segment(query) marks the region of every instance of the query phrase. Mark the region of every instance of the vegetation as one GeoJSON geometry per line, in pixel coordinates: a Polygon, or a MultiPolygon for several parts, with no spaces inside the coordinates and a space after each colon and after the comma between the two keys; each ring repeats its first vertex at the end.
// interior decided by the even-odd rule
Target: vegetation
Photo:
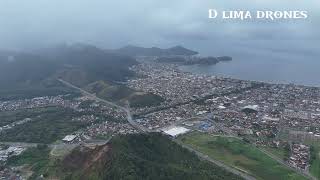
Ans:
{"type": "Polygon", "coordinates": [[[67,88],[63,87],[52,87],[48,88],[44,87],[27,87],[23,89],[17,88],[3,90],[0,90],[0,101],[5,101],[23,99],[29,99],[42,96],[50,96],[65,95],[69,94],[73,96],[79,96],[79,93],[75,93],[75,92],[67,88]]]}
{"type": "Polygon", "coordinates": [[[316,144],[318,145],[312,145],[311,148],[311,165],[310,170],[311,174],[318,178],[319,180],[320,178],[320,144],[316,144]]]}
{"type": "Polygon", "coordinates": [[[73,110],[65,108],[53,107],[46,107],[48,108],[29,109],[31,110],[4,113],[0,113],[0,116],[7,117],[3,120],[12,121],[21,120],[27,118],[31,118],[32,122],[28,122],[22,125],[18,125],[10,129],[1,132],[0,141],[15,142],[22,142],[45,143],[51,143],[55,141],[63,138],[64,136],[73,132],[88,125],[88,122],[72,121],[72,117],[79,116],[73,110]],[[16,119],[21,117],[22,119],[16,119]]]}
{"type": "Polygon", "coordinates": [[[112,84],[104,81],[97,81],[95,82],[90,84],[85,87],[86,90],[97,95],[98,97],[112,101],[122,102],[129,101],[131,106],[134,107],[138,107],[153,106],[158,105],[165,100],[161,97],[153,94],[148,93],[148,94],[137,92],[123,85],[116,84],[112,84]]]}
{"type": "Polygon", "coordinates": [[[258,179],[303,179],[305,178],[291,170],[278,163],[255,147],[241,140],[235,138],[215,136],[199,133],[192,133],[184,136],[180,138],[184,143],[188,144],[211,157],[231,166],[253,175],[258,179]]]}
{"type": "Polygon", "coordinates": [[[88,85],[85,89],[92,93],[95,93],[98,97],[109,100],[115,101],[119,101],[123,99],[126,99],[134,93],[134,91],[126,86],[120,85],[111,84],[104,81],[98,81],[88,85]]]}
{"type": "Polygon", "coordinates": [[[45,177],[48,171],[50,162],[50,157],[49,155],[50,149],[48,146],[44,145],[38,145],[37,147],[31,148],[30,148],[25,151],[20,155],[11,157],[8,161],[8,165],[13,166],[18,166],[27,165],[31,169],[33,173],[30,179],[35,179],[41,175],[45,175],[45,177]]]}
{"type": "Polygon", "coordinates": [[[285,161],[287,161],[290,155],[290,146],[289,144],[283,147],[274,148],[272,147],[263,147],[263,149],[271,153],[281,159],[285,161]]]}
{"type": "Polygon", "coordinates": [[[184,149],[168,139],[168,138],[158,134],[152,134],[148,135],[136,134],[137,135],[120,136],[116,137],[112,140],[110,145],[107,145],[90,150],[86,148],[77,148],[63,160],[62,168],[64,169],[64,179],[121,179],[125,180],[128,179],[133,180],[148,179],[152,180],[163,179],[169,180],[182,179],[242,179],[210,163],[200,160],[192,153],[184,149]]]}
{"type": "Polygon", "coordinates": [[[141,95],[133,95],[133,96],[129,98],[130,106],[135,107],[139,107],[154,106],[158,105],[165,100],[161,97],[157,95],[151,94],[143,94],[141,95]]]}
{"type": "Polygon", "coordinates": [[[28,112],[30,117],[36,116],[37,113],[33,113],[32,111],[28,110],[18,110],[16,111],[8,111],[0,112],[0,126],[4,126],[20,120],[22,120],[26,118],[26,115],[28,112]]]}

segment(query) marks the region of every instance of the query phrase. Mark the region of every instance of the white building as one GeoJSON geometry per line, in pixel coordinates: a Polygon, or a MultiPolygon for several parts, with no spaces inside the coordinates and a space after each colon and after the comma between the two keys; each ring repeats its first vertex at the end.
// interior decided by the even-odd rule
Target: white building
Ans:
{"type": "Polygon", "coordinates": [[[175,127],[170,127],[166,129],[161,130],[166,134],[173,137],[177,137],[179,135],[184,134],[190,131],[190,129],[186,129],[188,128],[173,126],[175,127]]]}
{"type": "Polygon", "coordinates": [[[76,136],[74,135],[69,135],[65,136],[62,140],[62,141],[70,143],[71,142],[75,140],[76,136]]]}

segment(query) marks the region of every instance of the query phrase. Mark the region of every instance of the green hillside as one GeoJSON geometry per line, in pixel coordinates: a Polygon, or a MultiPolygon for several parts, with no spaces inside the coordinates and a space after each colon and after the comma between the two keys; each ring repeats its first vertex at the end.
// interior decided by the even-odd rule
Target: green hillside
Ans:
{"type": "Polygon", "coordinates": [[[70,180],[99,180],[101,179],[116,180],[120,179],[125,180],[174,180],[178,179],[193,180],[225,180],[223,179],[233,180],[242,179],[212,164],[202,160],[199,160],[197,156],[187,150],[176,144],[166,137],[159,134],[151,134],[147,135],[137,134],[136,135],[118,136],[113,138],[111,142],[105,145],[93,147],[80,146],[76,148],[69,154],[63,157],[59,158],[51,156],[47,149],[32,148],[21,155],[10,159],[9,164],[17,166],[25,165],[24,168],[33,170],[33,175],[30,177],[34,179],[42,174],[47,178],[63,179],[70,180]]]}
{"type": "MultiPolygon", "coordinates": [[[[205,180],[206,179],[241,179],[238,177],[229,173],[224,170],[209,163],[200,160],[193,154],[168,139],[168,138],[158,134],[152,134],[148,135],[134,135],[115,137],[112,141],[108,151],[108,156],[100,155],[101,157],[105,158],[105,161],[96,161],[98,166],[99,167],[85,167],[97,170],[103,170],[103,172],[99,171],[88,171],[88,169],[80,169],[84,167],[80,163],[78,167],[74,167],[74,163],[70,163],[73,167],[64,167],[64,169],[75,170],[67,179],[84,179],[90,177],[95,177],[92,179],[135,179],[139,180],[146,179],[154,180],[161,179],[165,180],[188,179],[198,180],[199,179],[205,180]]],[[[76,161],[73,159],[79,157],[70,155],[74,158],[66,157],[69,162],[76,161]]],[[[79,149],[72,152],[82,156],[86,154],[79,153],[79,149]]],[[[88,164],[91,164],[84,160],[78,160],[75,162],[80,162],[88,164]]],[[[100,148],[100,150],[106,150],[106,148],[100,148]]],[[[95,154],[100,154],[96,152],[95,154]]]]}

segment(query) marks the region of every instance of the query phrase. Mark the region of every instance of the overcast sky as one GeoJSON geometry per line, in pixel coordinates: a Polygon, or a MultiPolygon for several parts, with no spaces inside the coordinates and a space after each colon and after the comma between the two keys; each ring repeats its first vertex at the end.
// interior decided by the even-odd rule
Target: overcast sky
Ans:
{"type": "Polygon", "coordinates": [[[306,52],[312,53],[319,52],[318,46],[320,39],[320,0],[314,0],[224,0],[0,0],[0,48],[13,49],[23,49],[32,47],[36,48],[64,42],[83,42],[97,45],[106,48],[117,48],[128,44],[144,46],[154,46],[167,47],[175,45],[182,45],[199,51],[204,54],[228,53],[225,47],[236,48],[240,51],[246,51],[253,47],[275,51],[288,51],[301,48],[306,52]],[[225,21],[208,19],[208,12],[210,8],[221,10],[307,10],[310,17],[306,20],[266,22],[246,21],[225,21]]]}

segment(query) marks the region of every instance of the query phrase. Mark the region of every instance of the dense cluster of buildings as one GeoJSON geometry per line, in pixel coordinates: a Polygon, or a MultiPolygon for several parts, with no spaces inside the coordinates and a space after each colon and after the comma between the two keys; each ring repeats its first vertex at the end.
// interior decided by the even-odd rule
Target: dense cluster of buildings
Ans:
{"type": "Polygon", "coordinates": [[[245,132],[259,136],[275,137],[282,127],[294,127],[298,130],[304,130],[308,129],[308,133],[318,137],[318,129],[313,127],[317,127],[320,122],[320,88],[300,86],[289,84],[269,84],[218,77],[197,75],[182,72],[173,64],[169,64],[153,62],[146,62],[133,67],[132,70],[141,75],[139,79],[129,80],[128,85],[137,90],[156,94],[162,97],[166,100],[160,106],[139,108],[132,109],[133,113],[137,115],[143,115],[138,121],[144,126],[151,129],[162,127],[179,120],[193,117],[203,113],[213,113],[216,121],[223,122],[230,129],[240,133],[245,132]],[[204,103],[197,103],[196,99],[205,99],[204,103]],[[254,83],[260,85],[253,87],[254,83]]]}
{"type": "Polygon", "coordinates": [[[6,162],[9,157],[13,156],[17,156],[21,154],[25,149],[25,148],[18,146],[10,146],[6,147],[0,147],[0,161],[1,163],[6,162]]]}
{"type": "Polygon", "coordinates": [[[163,127],[168,126],[179,121],[188,119],[202,114],[208,112],[206,107],[202,106],[199,106],[193,103],[188,103],[190,104],[187,104],[170,108],[148,114],[136,120],[139,123],[146,128],[153,130],[163,127]]]}
{"type": "Polygon", "coordinates": [[[0,111],[11,111],[23,109],[27,109],[43,107],[52,106],[58,106],[74,108],[74,109],[78,106],[80,102],[73,101],[64,99],[64,95],[58,95],[56,96],[51,96],[37,97],[30,99],[22,99],[6,101],[0,101],[0,111]]]}
{"type": "Polygon", "coordinates": [[[213,94],[217,94],[224,93],[230,90],[240,89],[246,87],[251,86],[251,83],[247,81],[240,81],[232,79],[220,78],[212,76],[202,76],[196,75],[189,73],[185,73],[181,72],[177,69],[176,65],[171,64],[151,63],[142,63],[131,68],[137,73],[139,74],[144,78],[133,79],[128,81],[128,86],[136,90],[141,91],[152,93],[160,96],[167,100],[164,103],[164,105],[170,105],[174,104],[187,102],[193,100],[213,94]]]}
{"type": "Polygon", "coordinates": [[[129,124],[127,123],[120,123],[116,122],[106,121],[106,122],[98,124],[92,125],[94,126],[89,126],[83,133],[83,135],[91,137],[103,136],[119,134],[128,134],[137,133],[137,130],[129,124]]]}
{"type": "Polygon", "coordinates": [[[291,151],[291,155],[288,162],[292,166],[298,168],[302,170],[308,170],[309,166],[310,166],[309,162],[310,158],[310,147],[302,144],[292,144],[291,151]]]}
{"type": "Polygon", "coordinates": [[[119,134],[123,135],[128,134],[138,133],[138,131],[128,123],[122,123],[109,121],[105,121],[105,122],[97,124],[92,124],[94,125],[89,126],[83,130],[81,130],[70,135],[65,136],[62,140],[65,143],[69,143],[67,144],[74,143],[78,143],[84,141],[95,139],[103,139],[119,134]]]}
{"type": "Polygon", "coordinates": [[[21,176],[22,175],[17,174],[15,170],[9,167],[3,167],[3,169],[0,169],[0,180],[24,180],[26,179],[21,176]]]}
{"type": "MultiPolygon", "coordinates": [[[[128,86],[136,90],[156,94],[166,99],[160,106],[153,107],[133,108],[132,112],[138,117],[137,122],[143,126],[151,130],[157,130],[181,122],[186,127],[194,122],[185,122],[196,117],[201,117],[204,119],[209,119],[215,123],[204,129],[208,132],[230,134],[239,136],[252,137],[255,141],[254,143],[263,146],[270,146],[277,147],[285,141],[293,140],[297,142],[303,141],[306,137],[313,140],[320,140],[320,88],[302,86],[290,84],[272,84],[225,78],[221,77],[198,75],[182,72],[174,64],[154,62],[149,61],[140,64],[132,68],[137,74],[141,75],[140,78],[129,80],[128,86]],[[289,139],[285,139],[277,138],[284,133],[289,134],[289,139]],[[290,139],[291,135],[295,139],[290,139]]],[[[304,170],[308,165],[308,158],[302,162],[295,162],[297,167],[304,170]]],[[[298,150],[295,144],[292,150],[303,156],[304,154],[300,152],[306,150],[304,145],[299,145],[298,150]]]]}
{"type": "MultiPolygon", "coordinates": [[[[144,128],[153,131],[161,131],[173,137],[193,129],[210,133],[221,133],[236,136],[250,137],[256,145],[278,147],[290,141],[298,142],[306,138],[320,141],[320,88],[300,86],[289,84],[271,84],[212,76],[198,75],[182,72],[173,64],[148,61],[136,65],[131,68],[136,73],[138,78],[128,80],[127,85],[137,91],[154,94],[161,97],[165,100],[159,105],[143,107],[131,107],[131,113],[137,118],[133,120],[144,128]],[[284,133],[288,133],[288,139],[277,138],[284,133]]],[[[63,141],[69,143],[79,142],[88,139],[119,134],[129,134],[139,132],[127,122],[127,113],[123,109],[96,102],[85,96],[73,99],[68,99],[61,95],[52,97],[41,97],[30,99],[7,101],[0,102],[0,111],[6,111],[51,106],[58,106],[71,108],[78,112],[85,112],[83,116],[73,117],[72,121],[92,122],[88,127],[65,137],[63,141]],[[92,123],[101,119],[101,123],[92,123]]],[[[291,166],[304,170],[309,169],[310,147],[302,144],[293,143],[291,149],[291,155],[288,162],[291,166]]],[[[0,128],[1,130],[32,121],[30,118],[0,128]]]]}
{"type": "MultiPolygon", "coordinates": [[[[109,105],[104,103],[94,101],[91,97],[84,96],[72,98],[69,98],[65,95],[58,95],[56,96],[52,96],[38,97],[30,99],[22,99],[7,101],[0,101],[0,112],[7,111],[12,111],[26,109],[30,109],[48,107],[54,106],[58,107],[69,108],[79,113],[80,116],[76,115],[69,120],[73,121],[86,122],[90,124],[87,128],[78,131],[71,135],[66,136],[63,140],[63,142],[72,143],[76,143],[80,141],[106,135],[135,133],[137,132],[133,127],[126,123],[127,113],[121,109],[109,105]]],[[[21,120],[13,122],[0,127],[0,132],[8,130],[13,128],[16,126],[20,126],[26,123],[32,123],[32,118],[26,118],[21,120]]]]}

